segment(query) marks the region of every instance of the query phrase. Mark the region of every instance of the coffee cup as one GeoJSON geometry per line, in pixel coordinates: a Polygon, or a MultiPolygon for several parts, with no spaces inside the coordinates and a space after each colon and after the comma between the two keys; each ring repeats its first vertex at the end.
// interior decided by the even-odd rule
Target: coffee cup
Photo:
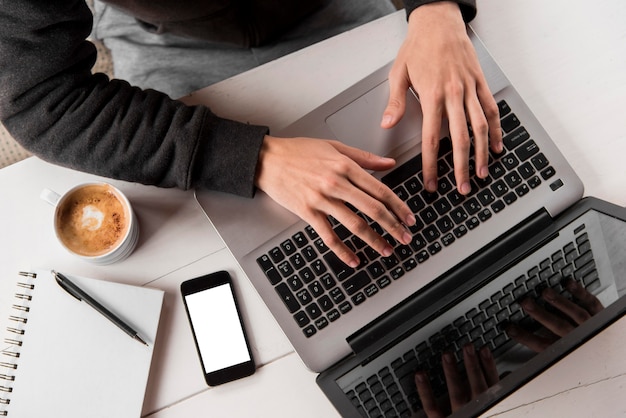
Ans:
{"type": "Polygon", "coordinates": [[[114,186],[103,182],[83,183],[60,195],[49,189],[44,189],[40,197],[55,207],[54,222],[54,229],[57,239],[67,251],[86,261],[100,265],[111,264],[122,260],[129,256],[135,248],[138,241],[139,232],[138,223],[130,203],[124,194],[114,186]]]}

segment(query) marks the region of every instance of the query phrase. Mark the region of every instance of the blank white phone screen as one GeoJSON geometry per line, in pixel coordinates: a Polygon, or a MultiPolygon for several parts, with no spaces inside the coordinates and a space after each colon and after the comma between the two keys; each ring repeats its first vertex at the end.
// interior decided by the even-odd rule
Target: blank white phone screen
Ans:
{"type": "Polygon", "coordinates": [[[229,284],[224,284],[186,296],[186,301],[197,341],[205,372],[208,373],[251,360],[250,359],[244,335],[229,284]]]}

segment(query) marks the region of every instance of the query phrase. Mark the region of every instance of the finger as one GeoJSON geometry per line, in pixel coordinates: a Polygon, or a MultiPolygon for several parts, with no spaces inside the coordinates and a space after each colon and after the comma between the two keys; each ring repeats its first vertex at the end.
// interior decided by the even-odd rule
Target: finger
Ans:
{"type": "Polygon", "coordinates": [[[555,340],[550,338],[538,336],[526,330],[515,325],[510,324],[505,330],[509,337],[521,344],[524,345],[533,351],[538,353],[543,351],[551,345],[555,340]]]}
{"type": "Polygon", "coordinates": [[[443,417],[444,415],[441,411],[438,406],[431,386],[427,375],[423,372],[417,372],[415,376],[415,382],[418,394],[422,403],[424,411],[429,418],[434,418],[443,417]]]}
{"type": "Polygon", "coordinates": [[[339,141],[326,141],[338,151],[355,162],[364,169],[382,171],[392,168],[395,164],[395,160],[391,158],[383,157],[361,149],[349,146],[339,141]]]}
{"type": "MultiPolygon", "coordinates": [[[[345,204],[341,204],[332,211],[331,215],[351,232],[356,235],[377,252],[385,257],[390,256],[393,252],[393,248],[389,242],[370,227],[366,220],[352,211],[345,204]]],[[[359,199],[351,199],[351,204],[362,210],[359,199]]],[[[381,206],[380,211],[382,218],[382,211],[387,212],[387,217],[392,217],[384,207],[380,202],[376,202],[381,206]]],[[[397,227],[389,227],[389,229],[402,229],[404,232],[404,227],[396,220],[397,227]]],[[[357,190],[352,193],[362,195],[357,190]]],[[[405,231],[409,238],[410,243],[410,234],[405,231]]],[[[373,202],[370,206],[374,206],[373,202]]]]}
{"type": "Polygon", "coordinates": [[[477,83],[477,94],[480,102],[489,127],[489,141],[491,149],[494,153],[499,154],[503,151],[502,133],[499,110],[494,98],[490,91],[483,74],[481,72],[481,81],[477,83]]]}
{"type": "Polygon", "coordinates": [[[481,363],[485,377],[488,387],[490,387],[499,382],[499,376],[493,356],[491,351],[488,346],[483,346],[479,352],[481,363]]]}
{"type": "Polygon", "coordinates": [[[452,411],[455,411],[467,403],[468,399],[468,394],[462,377],[458,369],[455,357],[452,353],[444,353],[442,356],[442,363],[452,411]]]}
{"type": "Polygon", "coordinates": [[[475,95],[466,100],[466,107],[472,128],[474,139],[473,138],[476,164],[476,175],[480,178],[486,178],[488,174],[489,144],[489,126],[481,105],[476,96],[475,95]]]}
{"type": "Polygon", "coordinates": [[[558,294],[551,288],[546,288],[542,293],[542,297],[549,303],[572,320],[579,325],[581,324],[591,317],[591,315],[586,309],[574,302],[558,294]]]}
{"type": "Polygon", "coordinates": [[[578,302],[582,306],[592,315],[599,313],[604,307],[598,298],[589,292],[579,283],[572,279],[566,281],[565,285],[568,291],[575,297],[578,302]]]}
{"type": "Polygon", "coordinates": [[[535,303],[531,298],[527,298],[520,303],[521,306],[526,313],[541,324],[546,328],[555,334],[561,337],[570,332],[574,327],[569,321],[562,317],[550,313],[535,303]]]}
{"type": "MultiPolygon", "coordinates": [[[[414,225],[416,221],[413,213],[409,207],[388,187],[365,171],[361,170],[347,169],[348,177],[351,182],[377,200],[384,203],[403,222],[410,226],[414,225]]],[[[337,142],[333,144],[337,150],[355,162],[363,168],[370,169],[387,169],[392,168],[395,164],[395,160],[389,158],[379,157],[374,154],[337,142]]]]}
{"type": "Polygon", "coordinates": [[[387,231],[399,241],[404,244],[409,244],[413,236],[409,233],[404,225],[412,226],[416,223],[416,219],[410,208],[390,189],[373,177],[366,174],[362,175],[358,174],[355,176],[351,176],[350,179],[359,191],[353,193],[353,197],[351,203],[372,219],[379,223],[381,227],[387,231]]]}
{"type": "Polygon", "coordinates": [[[397,124],[404,115],[406,107],[406,93],[410,86],[408,79],[404,74],[406,72],[397,70],[394,66],[390,72],[389,81],[390,94],[386,108],[383,113],[381,124],[382,128],[387,129],[391,128],[397,124]],[[401,72],[401,76],[397,74],[401,72]]]}
{"type": "MultiPolygon", "coordinates": [[[[410,227],[415,224],[416,220],[415,216],[406,203],[399,198],[394,192],[381,182],[369,174],[362,170],[358,170],[348,169],[348,176],[350,181],[362,190],[367,192],[371,196],[379,202],[381,202],[394,213],[397,218],[410,227]]],[[[373,154],[338,142],[333,144],[337,150],[358,164],[363,168],[370,169],[386,169],[391,168],[396,164],[394,159],[380,157],[373,154]]],[[[399,235],[401,231],[399,229],[394,236],[403,242],[399,235]]],[[[376,216],[367,215],[377,220],[376,216]]]]}
{"type": "Polygon", "coordinates": [[[424,186],[428,192],[435,192],[437,189],[437,161],[439,146],[442,115],[442,110],[439,104],[435,105],[432,109],[422,102],[423,117],[422,134],[422,169],[424,186]]]}
{"type": "Polygon", "coordinates": [[[458,190],[461,194],[466,195],[472,190],[469,181],[469,168],[470,141],[465,110],[462,98],[451,97],[452,104],[446,106],[453,149],[454,172],[458,190]]]}
{"type": "Polygon", "coordinates": [[[474,346],[473,344],[468,344],[463,348],[464,362],[468,380],[470,384],[471,394],[471,399],[473,399],[488,388],[483,371],[474,346]]]}
{"type": "Polygon", "coordinates": [[[350,267],[355,268],[360,264],[360,260],[356,254],[347,246],[343,242],[334,231],[326,216],[320,213],[310,218],[302,218],[307,222],[308,222],[329,249],[343,262],[350,267]]]}

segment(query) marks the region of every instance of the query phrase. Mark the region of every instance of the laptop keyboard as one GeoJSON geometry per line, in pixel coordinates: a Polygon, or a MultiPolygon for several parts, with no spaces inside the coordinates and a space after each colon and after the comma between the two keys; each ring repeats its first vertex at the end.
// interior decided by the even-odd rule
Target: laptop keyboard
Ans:
{"type": "Polygon", "coordinates": [[[589,239],[580,227],[576,238],[523,274],[511,281],[505,282],[505,274],[498,278],[502,283],[499,290],[469,309],[464,315],[460,316],[400,357],[396,358],[377,372],[353,385],[345,394],[364,417],[399,416],[409,416],[422,409],[414,380],[415,371],[427,370],[436,398],[446,394],[445,378],[441,365],[441,356],[443,352],[453,353],[462,368],[462,348],[470,342],[479,348],[487,344],[495,356],[515,344],[499,326],[507,322],[519,324],[529,329],[536,329],[539,325],[523,312],[518,302],[526,297],[537,298],[545,287],[551,287],[566,297],[572,297],[562,284],[564,278],[573,278],[583,285],[592,293],[601,286],[589,239]]]}
{"type": "MultiPolygon", "coordinates": [[[[440,140],[438,163],[438,191],[432,194],[423,188],[421,153],[383,177],[382,181],[407,203],[416,215],[417,223],[410,229],[414,237],[410,245],[400,245],[376,223],[363,214],[355,210],[362,217],[395,248],[391,256],[384,258],[330,216],[335,233],[359,256],[361,263],[356,269],[352,269],[339,260],[324,244],[312,227],[308,226],[257,259],[258,264],[307,338],[320,335],[324,329],[350,312],[353,308],[380,294],[406,273],[457,241],[471,235],[471,231],[522,199],[532,190],[555,175],[555,170],[505,101],[499,101],[499,107],[503,132],[504,151],[499,154],[490,153],[489,175],[486,179],[472,178],[470,195],[463,196],[456,189],[453,166],[452,145],[450,138],[440,140]]],[[[475,172],[475,162],[472,154],[469,161],[470,173],[475,172]]],[[[557,179],[550,186],[555,190],[563,184],[557,179]]]]}

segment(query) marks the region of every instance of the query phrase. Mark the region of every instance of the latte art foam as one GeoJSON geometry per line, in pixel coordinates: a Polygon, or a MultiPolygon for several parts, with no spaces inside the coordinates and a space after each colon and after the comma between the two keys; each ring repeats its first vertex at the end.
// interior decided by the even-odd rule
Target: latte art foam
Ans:
{"type": "Polygon", "coordinates": [[[57,230],[59,237],[68,248],[78,254],[86,256],[96,256],[104,254],[112,250],[120,244],[128,230],[128,213],[120,199],[112,189],[106,185],[89,185],[75,191],[64,199],[57,213],[57,230]]]}
{"type": "Polygon", "coordinates": [[[104,215],[96,206],[88,205],[83,208],[82,219],[82,228],[87,229],[91,231],[95,231],[99,229],[102,225],[104,219],[104,215]]]}

